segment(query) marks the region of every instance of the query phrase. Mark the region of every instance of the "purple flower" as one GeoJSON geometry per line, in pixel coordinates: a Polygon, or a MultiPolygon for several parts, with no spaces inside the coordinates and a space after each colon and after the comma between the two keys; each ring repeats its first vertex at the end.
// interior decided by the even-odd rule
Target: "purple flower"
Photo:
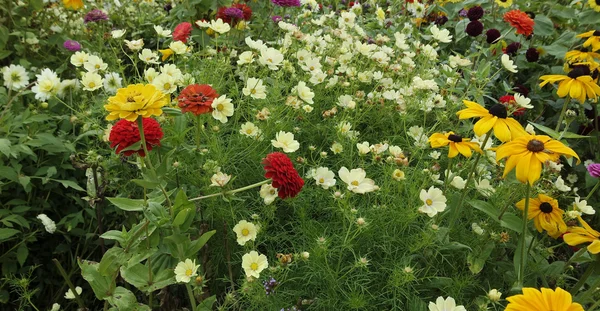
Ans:
{"type": "Polygon", "coordinates": [[[277,23],[283,20],[284,19],[280,16],[276,15],[274,16],[273,16],[270,18],[274,21],[273,22],[277,23]]]}
{"type": "Polygon", "coordinates": [[[301,5],[300,0],[271,0],[272,3],[278,6],[283,7],[298,7],[301,5]]]}
{"type": "Polygon", "coordinates": [[[81,49],[81,44],[78,42],[74,40],[68,40],[64,42],[63,47],[70,51],[74,52],[82,50],[81,49]]]}
{"type": "Polygon", "coordinates": [[[587,169],[589,173],[592,177],[599,178],[600,178],[600,163],[592,163],[587,166],[587,169]]]}
{"type": "Polygon", "coordinates": [[[268,295],[272,294],[275,288],[279,283],[272,277],[270,277],[269,280],[264,281],[263,284],[266,294],[267,295],[268,295]]]}
{"type": "Polygon", "coordinates": [[[461,9],[459,12],[459,16],[462,17],[467,17],[467,15],[468,11],[464,9],[461,9]]]}
{"type": "Polygon", "coordinates": [[[101,21],[104,20],[108,20],[108,15],[101,10],[97,9],[94,9],[86,14],[84,18],[84,23],[101,21]]]}
{"type": "Polygon", "coordinates": [[[229,7],[231,8],[227,8],[223,11],[224,15],[225,15],[231,18],[240,19],[240,20],[244,18],[243,11],[237,8],[229,7]]]}

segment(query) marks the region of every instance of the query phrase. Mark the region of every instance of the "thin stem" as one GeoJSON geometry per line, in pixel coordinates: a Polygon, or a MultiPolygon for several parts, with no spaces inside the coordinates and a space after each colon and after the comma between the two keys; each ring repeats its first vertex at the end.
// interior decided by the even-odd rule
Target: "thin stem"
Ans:
{"type": "Polygon", "coordinates": [[[233,291],[234,289],[235,283],[233,277],[232,267],[231,262],[231,254],[230,249],[228,243],[228,239],[227,235],[228,231],[227,223],[225,220],[223,224],[224,230],[224,244],[226,251],[226,257],[228,269],[228,272],[231,284],[231,289],[229,290],[233,291]]]}
{"type": "Polygon", "coordinates": [[[569,103],[570,102],[570,98],[571,97],[567,96],[563,105],[557,124],[555,128],[555,131],[559,132],[560,127],[569,103]]]}
{"type": "Polygon", "coordinates": [[[186,284],[186,287],[189,298],[191,305],[191,309],[192,311],[196,311],[196,303],[195,299],[191,286],[188,284],[186,284]]]}
{"type": "Polygon", "coordinates": [[[197,115],[196,119],[197,121],[196,141],[196,146],[198,151],[200,151],[200,147],[201,129],[201,115],[197,115]]]}
{"type": "Polygon", "coordinates": [[[600,188],[600,178],[594,187],[588,194],[585,199],[585,200],[589,200],[591,197],[595,192],[596,191],[600,188]]]}
{"type": "Polygon", "coordinates": [[[580,278],[578,282],[571,288],[570,292],[574,297],[577,293],[586,282],[589,277],[590,276],[594,273],[596,269],[600,269],[600,256],[599,256],[596,261],[590,264],[584,273],[580,278]]]}
{"type": "Polygon", "coordinates": [[[85,310],[85,305],[83,301],[77,292],[75,287],[71,281],[70,280],[66,272],[63,268],[59,261],[57,259],[53,258],[53,262],[54,262],[57,268],[67,284],[71,291],[74,295],[76,301],[80,308],[85,310]]]}
{"type": "Polygon", "coordinates": [[[525,200],[525,204],[523,214],[523,221],[522,230],[520,238],[520,256],[519,268],[517,278],[517,287],[522,288],[524,279],[526,260],[527,256],[526,249],[525,240],[527,233],[528,220],[528,216],[530,197],[531,186],[528,182],[526,186],[525,200]]]}
{"type": "Polygon", "coordinates": [[[240,188],[228,191],[220,192],[221,193],[216,193],[204,196],[197,197],[195,198],[189,199],[189,201],[195,201],[213,197],[220,196],[230,195],[260,186],[264,184],[266,184],[272,181],[271,179],[267,179],[260,182],[253,184],[240,188]]]}
{"type": "MultiPolygon", "coordinates": [[[[143,117],[139,116],[137,119],[138,131],[139,129],[141,143],[145,154],[145,157],[142,158],[142,162],[144,161],[146,157],[150,157],[149,156],[149,151],[148,151],[144,133],[143,126],[143,117]]],[[[168,194],[162,185],[159,183],[159,187],[163,194],[166,200],[169,207],[173,206],[172,205],[169,197],[168,194]]],[[[155,176],[156,176],[156,171],[153,165],[151,160],[148,158],[148,164],[149,168],[153,171],[155,176]]]]}
{"type": "Polygon", "coordinates": [[[444,191],[447,191],[449,179],[449,177],[452,167],[453,162],[453,158],[449,158],[448,160],[448,164],[445,176],[444,185],[444,191]]]}

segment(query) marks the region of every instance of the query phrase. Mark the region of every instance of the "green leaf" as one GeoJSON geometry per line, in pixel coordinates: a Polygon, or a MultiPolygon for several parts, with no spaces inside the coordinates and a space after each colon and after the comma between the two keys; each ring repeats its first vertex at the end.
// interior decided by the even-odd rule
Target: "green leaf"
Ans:
{"type": "Polygon", "coordinates": [[[11,153],[11,141],[7,139],[3,138],[1,138],[0,141],[0,152],[3,154],[7,157],[9,157],[11,153]]]}
{"type": "Polygon", "coordinates": [[[129,150],[136,151],[137,151],[143,148],[141,144],[141,141],[139,141],[133,144],[128,147],[121,150],[121,153],[125,151],[131,151],[129,150]]]}
{"type": "Polygon", "coordinates": [[[564,132],[563,134],[562,132],[562,137],[565,138],[574,139],[591,138],[591,136],[585,136],[570,132],[564,132]]]}
{"type": "Polygon", "coordinates": [[[541,15],[536,15],[534,19],[535,23],[534,26],[534,32],[536,35],[545,36],[549,36],[553,34],[554,30],[554,23],[547,16],[541,15]]]}
{"type": "Polygon", "coordinates": [[[161,183],[149,181],[142,179],[133,179],[132,181],[138,185],[146,188],[151,189],[157,188],[160,184],[161,183]]]}
{"type": "Polygon", "coordinates": [[[126,268],[122,266],[120,270],[121,276],[125,281],[141,290],[149,286],[149,280],[148,267],[140,263],[139,263],[126,268]]]}
{"type": "Polygon", "coordinates": [[[174,116],[178,116],[182,115],[182,113],[180,109],[172,108],[168,107],[166,108],[162,108],[163,113],[165,113],[167,115],[174,116]]]}
{"type": "Polygon", "coordinates": [[[501,221],[498,218],[500,214],[500,210],[499,210],[489,203],[484,201],[479,200],[469,201],[470,205],[488,215],[492,219],[497,222],[503,227],[510,229],[518,233],[522,233],[522,219],[519,217],[511,213],[504,213],[501,221]]]}
{"type": "Polygon", "coordinates": [[[133,306],[137,304],[137,300],[135,296],[132,292],[125,288],[120,286],[115,289],[113,294],[105,299],[112,305],[118,309],[116,310],[131,310],[133,306]]]}
{"type": "Polygon", "coordinates": [[[113,204],[122,210],[127,211],[141,211],[145,208],[144,201],[145,200],[137,199],[119,198],[117,197],[107,197],[108,200],[113,204]]]}
{"type": "Polygon", "coordinates": [[[554,139],[556,140],[560,137],[560,133],[550,128],[543,125],[532,122],[528,122],[532,125],[543,132],[550,136],[554,139]]]}
{"type": "Polygon", "coordinates": [[[198,239],[191,242],[188,249],[186,250],[185,255],[186,258],[191,258],[195,256],[198,252],[208,241],[216,232],[216,230],[212,230],[205,233],[199,238],[198,239]]]}
{"type": "Polygon", "coordinates": [[[119,247],[113,247],[106,252],[103,256],[99,264],[98,271],[101,275],[110,277],[115,275],[115,273],[119,270],[120,266],[126,262],[131,255],[125,253],[123,249],[119,247]]]}
{"type": "Polygon", "coordinates": [[[16,256],[17,260],[22,268],[28,256],[29,252],[29,251],[25,243],[21,243],[19,247],[17,248],[16,252],[16,256]]]}
{"type": "Polygon", "coordinates": [[[176,283],[176,280],[174,276],[174,270],[172,269],[161,269],[157,274],[153,276],[153,284],[149,286],[146,290],[148,292],[152,292],[161,289],[165,287],[176,283]]]}
{"type": "Polygon", "coordinates": [[[106,276],[102,276],[98,270],[99,266],[99,263],[90,262],[90,261],[83,260],[78,262],[81,272],[82,277],[89,283],[97,298],[102,300],[107,298],[113,294],[112,290],[116,285],[114,279],[106,276]]]}
{"type": "Polygon", "coordinates": [[[115,240],[119,242],[120,244],[124,244],[126,240],[125,239],[122,232],[117,230],[110,230],[101,235],[100,237],[104,239],[111,240],[115,240]]]}
{"type": "Polygon", "coordinates": [[[69,188],[69,187],[79,191],[85,191],[83,188],[79,186],[76,182],[69,180],[58,180],[52,179],[62,184],[65,188],[69,188]]]}
{"type": "Polygon", "coordinates": [[[0,241],[6,240],[7,239],[19,233],[20,233],[20,231],[15,229],[7,228],[0,228],[0,241]]]}
{"type": "Polygon", "coordinates": [[[3,178],[5,178],[14,182],[17,182],[18,180],[18,174],[16,170],[14,168],[6,166],[0,166],[0,180],[3,178]]]}
{"type": "Polygon", "coordinates": [[[487,260],[490,256],[495,246],[495,243],[487,243],[484,248],[484,249],[478,252],[472,252],[468,254],[467,260],[468,266],[470,270],[473,274],[478,274],[483,268],[487,260]]]}
{"type": "Polygon", "coordinates": [[[216,294],[205,299],[199,304],[198,305],[196,309],[198,311],[210,311],[214,309],[212,307],[216,301],[216,294]]]}

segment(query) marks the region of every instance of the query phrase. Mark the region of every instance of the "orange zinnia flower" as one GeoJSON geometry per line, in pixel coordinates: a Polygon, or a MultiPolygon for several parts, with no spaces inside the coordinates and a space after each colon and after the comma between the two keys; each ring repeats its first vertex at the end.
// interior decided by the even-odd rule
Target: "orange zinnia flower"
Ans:
{"type": "Polygon", "coordinates": [[[212,105],[213,101],[220,95],[209,85],[205,84],[200,85],[198,84],[193,84],[188,86],[182,91],[178,97],[178,105],[181,109],[182,113],[191,112],[196,116],[202,114],[209,113],[213,110],[212,105]]]}
{"type": "Polygon", "coordinates": [[[515,28],[517,34],[522,34],[528,36],[532,34],[534,25],[534,20],[530,18],[527,14],[519,10],[512,10],[504,14],[504,21],[508,22],[511,26],[515,28]]]}

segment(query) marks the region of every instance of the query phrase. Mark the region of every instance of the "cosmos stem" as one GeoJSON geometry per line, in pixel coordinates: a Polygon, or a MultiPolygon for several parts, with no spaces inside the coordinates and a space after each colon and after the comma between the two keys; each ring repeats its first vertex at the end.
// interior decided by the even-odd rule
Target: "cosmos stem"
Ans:
{"type": "Polygon", "coordinates": [[[571,98],[568,96],[567,96],[563,105],[557,124],[555,128],[555,131],[558,132],[560,128],[562,121],[565,115],[566,111],[567,108],[571,98]]]}
{"type": "MultiPolygon", "coordinates": [[[[143,125],[143,117],[139,116],[136,121],[137,121],[138,128],[140,136],[140,140],[145,154],[145,156],[141,159],[143,163],[149,155],[149,152],[147,148],[144,132],[143,125]]],[[[159,187],[163,194],[170,208],[172,205],[169,197],[166,191],[163,186],[159,183],[158,187],[159,187]]],[[[150,159],[148,158],[147,162],[149,167],[152,171],[154,174],[154,176],[157,176],[156,171],[150,159]]]]}
{"type": "Polygon", "coordinates": [[[200,151],[201,126],[202,126],[201,121],[201,116],[200,114],[196,116],[197,123],[196,140],[196,145],[197,151],[200,151]]]}
{"type": "Polygon", "coordinates": [[[268,179],[240,188],[236,189],[212,194],[189,199],[189,201],[196,201],[212,197],[220,196],[224,196],[234,194],[240,192],[260,186],[264,184],[266,184],[272,181],[272,179],[268,179]]]}
{"type": "Polygon", "coordinates": [[[518,268],[517,281],[517,287],[522,289],[524,278],[526,261],[527,257],[525,238],[526,238],[528,221],[528,215],[530,199],[530,195],[531,187],[530,183],[527,183],[525,196],[525,200],[523,214],[523,219],[522,230],[519,243],[520,245],[520,259],[518,268]]]}
{"type": "Polygon", "coordinates": [[[191,287],[189,284],[185,284],[186,287],[190,302],[192,311],[196,311],[196,303],[195,298],[191,287]]]}

